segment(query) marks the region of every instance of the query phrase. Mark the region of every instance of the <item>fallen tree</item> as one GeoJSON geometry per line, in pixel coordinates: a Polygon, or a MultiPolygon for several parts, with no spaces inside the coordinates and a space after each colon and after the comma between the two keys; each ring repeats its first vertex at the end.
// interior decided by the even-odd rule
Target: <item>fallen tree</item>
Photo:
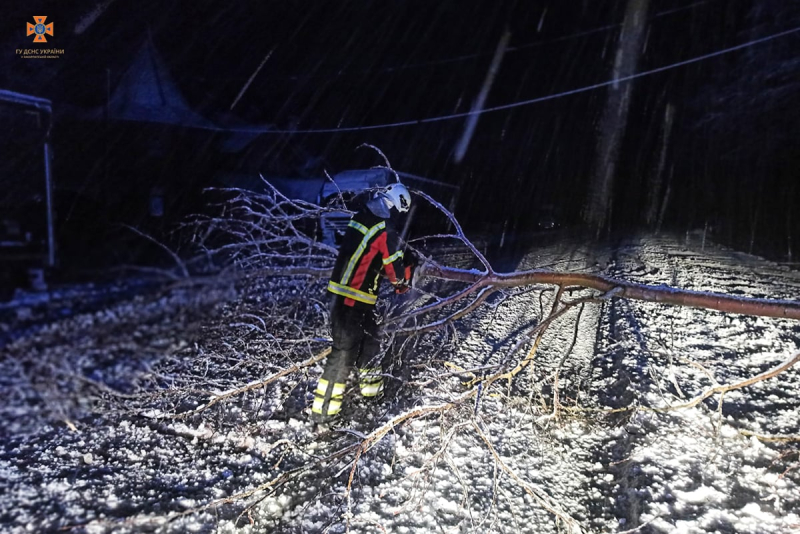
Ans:
{"type": "MultiPolygon", "coordinates": [[[[467,370],[450,363],[451,372],[429,373],[428,382],[456,376],[463,377],[466,390],[452,392],[448,401],[414,407],[394,415],[366,433],[346,430],[357,438],[352,444],[314,461],[316,468],[349,459],[337,473],[350,473],[343,490],[348,508],[343,515],[348,526],[353,518],[349,508],[353,477],[360,458],[396,428],[415,420],[437,416],[441,422],[446,414],[471,414],[471,424],[452,424],[438,451],[428,461],[436,462],[455,434],[473,431],[477,441],[485,445],[497,469],[525,491],[568,532],[580,532],[584,529],[546,490],[521,478],[501,457],[481,424],[481,401],[500,383],[508,384],[533,362],[547,328],[566,317],[574,317],[573,311],[615,300],[629,300],[713,310],[720,312],[795,320],[800,319],[800,302],[754,298],[688,290],[669,286],[643,284],[595,273],[560,272],[544,268],[508,273],[497,272],[464,232],[454,215],[423,192],[414,191],[413,195],[437,208],[455,229],[454,233],[427,236],[410,241],[408,247],[415,248],[418,243],[449,239],[459,241],[482,268],[460,268],[439,264],[422,247],[416,250],[426,259],[415,275],[414,286],[421,296],[414,307],[401,311],[388,309],[383,327],[388,344],[408,345],[426,334],[446,331],[488,303],[492,295],[522,288],[536,287],[539,294],[552,293],[549,313],[543,314],[532,326],[524,330],[497,364],[467,370]],[[579,297],[564,298],[577,291],[579,297]]],[[[232,197],[222,205],[222,215],[194,221],[204,256],[214,263],[224,257],[224,267],[245,276],[300,276],[324,280],[329,274],[335,251],[299,228],[298,221],[315,218],[329,209],[291,200],[265,181],[266,194],[256,194],[239,190],[226,190],[232,197]],[[225,242],[215,247],[208,243],[225,242]]],[[[291,374],[310,369],[324,357],[326,351],[309,354],[305,361],[293,364],[243,386],[215,392],[191,411],[158,417],[194,417],[291,374]]],[[[668,411],[691,408],[718,393],[720,408],[725,393],[779,376],[800,361],[800,354],[795,354],[773,369],[736,383],[709,387],[688,402],[658,406],[633,405],[613,410],[594,410],[605,413],[643,410],[668,411]]],[[[263,495],[246,507],[247,514],[266,495],[309,473],[307,468],[286,471],[267,484],[206,505],[194,511],[263,495]]],[[[552,401],[540,421],[556,420],[563,411],[559,395],[559,377],[569,350],[547,378],[552,384],[552,401]]],[[[567,409],[572,414],[593,411],[574,406],[567,409]]],[[[787,442],[798,438],[791,436],[778,437],[787,442]]],[[[766,441],[779,438],[758,435],[766,441]]],[[[387,160],[384,168],[392,170],[387,160]]],[[[264,317],[265,326],[272,319],[264,317]]]]}
{"type": "MultiPolygon", "coordinates": [[[[465,495],[461,505],[468,510],[473,531],[486,531],[486,519],[502,505],[527,518],[518,496],[546,513],[556,527],[574,533],[591,529],[565,504],[559,489],[525,475],[525,466],[509,454],[505,441],[491,428],[500,410],[523,406],[534,421],[525,432],[543,435],[576,419],[591,424],[624,424],[641,414],[664,414],[700,408],[716,419],[725,398],[782,379],[800,360],[797,353],[766,369],[753,370],[748,379],[717,379],[712,371],[689,359],[684,366],[702,376],[680,386],[673,375],[659,399],[633,398],[610,407],[589,396],[571,376],[594,362],[569,360],[587,314],[601,315],[613,306],[638,301],[659,309],[701,308],[710,318],[725,314],[748,314],[785,322],[800,319],[800,302],[760,299],[640,283],[602,273],[561,271],[539,268],[505,273],[496,271],[476,243],[468,238],[454,215],[423,192],[414,192],[415,200],[435,206],[454,231],[411,239],[408,244],[426,259],[416,273],[414,299],[382,308],[384,347],[404,361],[394,367],[392,393],[379,417],[347,421],[327,432],[281,435],[302,425],[304,396],[318,378],[319,364],[330,349],[324,288],[336,250],[315,238],[313,222],[332,209],[348,211],[344,202],[326,208],[288,198],[265,181],[262,194],[236,189],[218,190],[217,213],[196,218],[185,226],[194,237],[195,256],[177,259],[172,288],[196,285],[201,295],[215,288],[235,286],[236,295],[221,318],[208,326],[196,343],[172,347],[124,388],[76,371],[83,360],[40,352],[18,365],[50,405],[60,406],[71,383],[82,403],[91,398],[94,412],[110,419],[126,417],[166,433],[209,444],[230,434],[233,445],[265,460],[261,479],[248,479],[232,491],[195,501],[193,506],[170,506],[155,516],[143,512],[127,519],[126,526],[180,532],[183,520],[197,513],[211,521],[220,513],[241,525],[269,515],[268,500],[292,494],[302,501],[324,500],[331,507],[325,526],[361,527],[381,531],[383,526],[355,513],[359,492],[358,475],[368,461],[382,455],[425,495],[432,473],[444,466],[465,495]],[[479,364],[458,360],[458,345],[475,330],[470,319],[511,302],[531,302],[531,317],[479,364]],[[490,469],[491,497],[485,504],[471,499],[469,476],[452,460],[453,444],[460,440],[482,454],[481,458],[490,469]],[[421,460],[396,458],[390,445],[401,434],[418,436],[421,460]],[[450,266],[438,243],[452,241],[471,258],[450,266]],[[264,423],[281,417],[293,422],[270,434],[264,423]],[[557,326],[568,333],[552,351],[557,326]],[[46,388],[62,388],[48,397],[46,388]],[[204,276],[184,276],[200,270],[204,276]],[[317,488],[309,498],[307,487],[317,488]]],[[[769,443],[792,444],[799,438],[789,433],[766,434],[758,429],[738,428],[740,433],[769,443]]],[[[413,495],[396,513],[413,515],[421,498],[413,495]]],[[[153,323],[163,320],[161,306],[153,305],[153,323]]],[[[671,375],[674,358],[669,354],[663,374],[671,375]]],[[[62,415],[76,433],[82,424],[62,415]]],[[[169,313],[182,314],[179,302],[169,313]]],[[[131,311],[132,324],[142,320],[131,311]]],[[[627,526],[639,527],[635,517],[627,526]]]]}

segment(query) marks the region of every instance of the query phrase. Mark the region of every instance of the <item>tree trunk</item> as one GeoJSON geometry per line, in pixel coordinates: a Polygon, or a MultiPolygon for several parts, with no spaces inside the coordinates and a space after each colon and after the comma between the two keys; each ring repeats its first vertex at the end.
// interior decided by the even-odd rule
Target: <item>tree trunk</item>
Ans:
{"type": "MultiPolygon", "coordinates": [[[[792,248],[793,243],[792,242],[793,237],[792,226],[792,215],[793,209],[789,207],[786,211],[786,224],[787,246],[787,261],[792,264],[793,257],[792,248]]],[[[796,186],[794,183],[791,187],[788,197],[790,199],[794,199],[794,193],[796,186]]]]}
{"type": "Polygon", "coordinates": [[[661,137],[661,144],[658,159],[649,180],[647,209],[646,214],[646,223],[651,229],[656,222],[659,212],[659,207],[663,204],[662,197],[664,168],[666,164],[666,159],[673,122],[675,105],[667,104],[665,109],[663,126],[661,137]]]}
{"type": "Polygon", "coordinates": [[[480,92],[472,106],[472,114],[467,117],[464,131],[455,151],[455,162],[459,163],[463,160],[477,124],[480,113],[483,109],[497,73],[499,69],[511,36],[510,32],[506,28],[498,44],[496,50],[480,92]]]}
{"type": "MultiPolygon", "coordinates": [[[[600,123],[594,173],[589,189],[583,215],[584,221],[599,234],[603,230],[608,227],[612,205],[612,196],[620,146],[624,136],[633,85],[631,81],[616,83],[609,87],[606,104],[600,123]]],[[[615,58],[613,77],[618,79],[633,75],[636,71],[646,27],[646,22],[649,0],[628,0],[625,17],[620,35],[615,58]]]]}
{"type": "Polygon", "coordinates": [[[672,178],[674,175],[674,164],[670,170],[669,178],[667,183],[666,190],[663,196],[655,229],[656,235],[660,235],[666,211],[670,197],[672,188],[672,178]]]}

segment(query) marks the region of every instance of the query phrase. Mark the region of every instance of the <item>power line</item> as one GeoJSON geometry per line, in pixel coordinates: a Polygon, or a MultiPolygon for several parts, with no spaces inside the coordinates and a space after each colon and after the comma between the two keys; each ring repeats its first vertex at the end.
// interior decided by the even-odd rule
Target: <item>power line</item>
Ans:
{"type": "MultiPolygon", "coordinates": [[[[450,120],[497,111],[506,110],[587,92],[619,83],[629,81],[713,58],[776,39],[800,32],[800,25],[798,27],[717,51],[635,74],[626,77],[616,78],[595,84],[544,96],[497,106],[489,107],[479,110],[391,123],[355,127],[291,130],[257,130],[262,133],[294,134],[309,133],[337,133],[363,131],[425,124],[450,120]]],[[[256,133],[255,129],[234,129],[226,130],[256,133]]]]}
{"type": "MultiPolygon", "coordinates": [[[[478,52],[480,53],[467,54],[434,60],[425,61],[404,65],[384,67],[379,69],[341,70],[333,74],[297,75],[288,75],[269,78],[273,80],[304,80],[322,77],[340,77],[348,75],[388,73],[454,63],[458,63],[491,55],[491,52],[478,52]]],[[[550,44],[567,41],[615,29],[621,26],[621,22],[597,27],[575,33],[540,41],[532,42],[506,48],[507,53],[515,52],[532,48],[536,48],[550,44]]],[[[662,11],[653,15],[648,21],[655,20],[676,13],[688,10],[700,5],[708,4],[718,0],[700,0],[689,5],[662,11]]],[[[204,79],[208,77],[197,77],[204,79]]]]}
{"type": "MultiPolygon", "coordinates": [[[[335,76],[364,73],[389,72],[394,72],[411,69],[465,61],[491,55],[491,52],[482,52],[437,60],[433,60],[411,64],[384,68],[375,71],[371,70],[349,71],[339,71],[335,76]]],[[[576,33],[541,41],[532,42],[509,47],[505,50],[509,53],[554,43],[566,41],[615,29],[621,26],[621,23],[615,23],[594,28],[576,33]]],[[[649,19],[651,21],[669,15],[694,8],[699,5],[707,4],[717,0],[700,0],[689,5],[658,12],[649,19]]],[[[303,76],[292,76],[291,79],[299,79],[303,76]]]]}
{"type": "MultiPolygon", "coordinates": [[[[620,27],[623,23],[615,23],[587,30],[577,33],[555,38],[549,40],[524,44],[509,48],[509,51],[516,51],[524,49],[531,48],[553,43],[560,42],[607,31],[620,27]]],[[[702,0],[692,4],[659,12],[652,16],[648,22],[662,17],[690,9],[697,6],[710,3],[716,0],[702,0]]]]}

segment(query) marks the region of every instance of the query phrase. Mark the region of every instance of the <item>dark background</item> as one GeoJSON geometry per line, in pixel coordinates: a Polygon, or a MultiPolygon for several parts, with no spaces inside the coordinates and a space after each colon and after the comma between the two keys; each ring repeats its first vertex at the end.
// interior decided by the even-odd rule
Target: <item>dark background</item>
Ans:
{"type": "MultiPolygon", "coordinates": [[[[626,3],[620,0],[475,2],[462,0],[334,1],[102,1],[74,1],[7,3],[0,25],[0,88],[52,99],[54,112],[53,141],[59,240],[63,256],[113,262],[134,260],[133,237],[119,226],[124,222],[157,233],[200,205],[199,191],[221,171],[262,172],[266,175],[312,176],[381,163],[372,152],[355,148],[365,142],[381,147],[397,169],[462,186],[457,215],[468,231],[507,228],[521,235],[538,229],[544,212],[553,213],[561,227],[578,227],[588,181],[593,174],[598,130],[607,88],[482,115],[464,161],[456,164],[452,156],[466,119],[340,133],[309,133],[302,130],[360,127],[467,112],[482,83],[498,40],[507,27],[511,32],[510,45],[485,105],[494,106],[549,95],[609,80],[626,3]],[[90,118],[87,110],[101,110],[132,60],[148,38],[163,59],[180,92],[199,115],[223,125],[269,125],[282,133],[263,133],[236,154],[219,150],[226,134],[181,126],[90,118]],[[66,50],[59,60],[23,60],[14,49],[32,47],[24,26],[35,15],[46,15],[56,28],[48,46],[66,50]],[[147,201],[154,187],[164,189],[168,216],[155,222],[147,217],[147,201]],[[235,107],[230,105],[269,51],[271,55],[235,107]],[[91,25],[85,23],[93,9],[100,13],[91,25]]],[[[718,240],[786,261],[798,246],[796,206],[800,205],[797,94],[800,81],[800,32],[721,56],[636,79],[618,168],[610,233],[642,230],[648,181],[658,162],[665,106],[673,104],[676,112],[664,171],[671,188],[663,228],[680,232],[708,228],[718,240]]],[[[661,67],[800,26],[800,2],[793,0],[651,0],[645,48],[637,72],[661,67]]]]}

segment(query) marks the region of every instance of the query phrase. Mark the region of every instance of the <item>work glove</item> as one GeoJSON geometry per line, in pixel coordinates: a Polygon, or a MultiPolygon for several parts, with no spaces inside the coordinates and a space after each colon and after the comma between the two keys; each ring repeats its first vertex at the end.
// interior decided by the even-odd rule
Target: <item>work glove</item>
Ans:
{"type": "Polygon", "coordinates": [[[409,291],[410,287],[409,283],[405,281],[403,281],[395,286],[395,294],[401,295],[409,291]]]}
{"type": "Polygon", "coordinates": [[[414,271],[419,262],[419,256],[415,251],[408,249],[404,254],[404,263],[405,265],[403,273],[403,279],[395,287],[395,294],[405,294],[411,287],[414,271]]]}

